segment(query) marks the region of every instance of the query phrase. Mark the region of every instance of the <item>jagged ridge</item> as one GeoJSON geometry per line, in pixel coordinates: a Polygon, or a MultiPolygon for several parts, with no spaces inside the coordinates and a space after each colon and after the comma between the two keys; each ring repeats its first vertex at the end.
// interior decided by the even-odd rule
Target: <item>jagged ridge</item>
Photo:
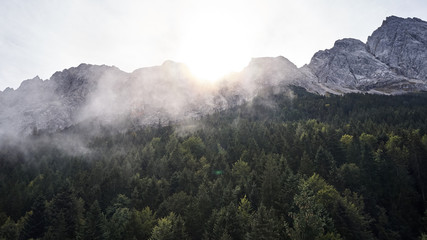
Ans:
{"type": "Polygon", "coordinates": [[[344,39],[336,41],[333,48],[316,52],[308,65],[298,68],[285,57],[267,58],[254,58],[242,72],[227,76],[214,86],[202,83],[193,77],[184,64],[168,61],[160,66],[138,69],[131,73],[126,73],[115,67],[83,64],[76,67],[57,72],[48,80],[43,81],[38,77],[23,82],[17,90],[7,89],[0,93],[0,135],[21,134],[29,134],[34,128],[53,131],[86,121],[98,121],[104,124],[117,123],[124,119],[132,119],[138,124],[155,124],[159,122],[179,121],[185,119],[197,118],[211,112],[221,110],[250,101],[259,94],[265,94],[267,88],[277,94],[288,90],[289,84],[303,87],[309,91],[321,94],[328,92],[338,94],[353,92],[363,92],[385,94],[396,94],[427,90],[427,23],[417,18],[400,18],[392,16],[386,19],[383,23],[368,39],[367,44],[355,39],[344,39]]]}

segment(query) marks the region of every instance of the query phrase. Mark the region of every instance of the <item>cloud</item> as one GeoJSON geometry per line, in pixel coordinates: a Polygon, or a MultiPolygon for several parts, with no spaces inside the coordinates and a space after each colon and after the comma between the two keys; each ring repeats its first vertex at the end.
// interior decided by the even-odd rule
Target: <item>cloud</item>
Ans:
{"type": "MultiPolygon", "coordinates": [[[[140,67],[158,65],[167,59],[183,62],[187,59],[194,60],[186,55],[198,31],[203,31],[205,36],[209,36],[208,32],[224,35],[214,37],[235,48],[242,57],[234,61],[249,62],[251,57],[274,56],[283,55],[299,66],[309,62],[314,51],[331,47],[336,39],[351,37],[365,41],[367,37],[385,17],[392,14],[405,17],[417,17],[427,20],[427,2],[420,0],[406,1],[402,0],[354,1],[329,0],[321,1],[314,0],[298,1],[293,0],[235,1],[168,0],[150,1],[134,1],[130,0],[116,1],[86,1],[82,0],[68,1],[51,1],[45,0],[23,1],[12,0],[0,2],[0,91],[7,87],[18,87],[20,82],[38,75],[45,80],[56,71],[83,63],[115,65],[129,72],[140,67]],[[226,29],[217,29],[215,24],[206,24],[207,31],[201,27],[191,28],[192,24],[203,21],[203,16],[210,15],[219,21],[226,18],[233,32],[226,29]]],[[[209,44],[201,45],[201,53],[205,45],[207,55],[214,53],[208,51],[209,44]]],[[[210,40],[202,36],[199,41],[210,40]]],[[[193,58],[201,58],[198,54],[193,58]]]]}

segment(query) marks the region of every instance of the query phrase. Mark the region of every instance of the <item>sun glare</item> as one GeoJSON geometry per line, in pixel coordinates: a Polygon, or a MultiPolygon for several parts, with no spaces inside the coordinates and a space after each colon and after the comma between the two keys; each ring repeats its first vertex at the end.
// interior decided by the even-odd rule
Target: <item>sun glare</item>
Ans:
{"type": "Polygon", "coordinates": [[[248,58],[244,59],[240,59],[232,56],[227,50],[224,46],[212,46],[210,51],[200,52],[195,51],[191,56],[191,58],[187,59],[185,62],[188,66],[191,73],[198,79],[204,81],[214,82],[229,74],[233,72],[239,72],[246,66],[248,62],[248,58]]]}
{"type": "Polygon", "coordinates": [[[194,76],[202,80],[213,82],[230,73],[240,71],[247,65],[250,60],[251,54],[250,49],[250,43],[251,37],[246,16],[241,16],[242,12],[236,11],[231,7],[218,6],[205,6],[188,18],[184,28],[185,33],[182,40],[180,53],[182,61],[187,65],[194,76]]]}

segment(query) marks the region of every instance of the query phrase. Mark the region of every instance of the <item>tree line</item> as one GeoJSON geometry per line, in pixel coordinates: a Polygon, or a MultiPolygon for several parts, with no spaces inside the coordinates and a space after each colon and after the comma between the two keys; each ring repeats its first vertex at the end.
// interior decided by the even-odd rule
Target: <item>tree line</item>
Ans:
{"type": "MultiPolygon", "coordinates": [[[[356,94],[321,96],[308,93],[299,88],[293,88],[291,92],[276,94],[268,91],[247,104],[203,117],[199,120],[164,126],[134,126],[123,131],[105,125],[100,133],[88,139],[88,153],[70,154],[47,143],[26,149],[21,146],[5,145],[0,148],[0,239],[234,239],[414,239],[427,237],[427,214],[426,209],[427,185],[427,93],[396,96],[388,96],[356,94]]],[[[80,127],[71,127],[66,133],[83,134],[80,127]]],[[[35,139],[47,136],[51,133],[41,133],[30,137],[35,139]]]]}

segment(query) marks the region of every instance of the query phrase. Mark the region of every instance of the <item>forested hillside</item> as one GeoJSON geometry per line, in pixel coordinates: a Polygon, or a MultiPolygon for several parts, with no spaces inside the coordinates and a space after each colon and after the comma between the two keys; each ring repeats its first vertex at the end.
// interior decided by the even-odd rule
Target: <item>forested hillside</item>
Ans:
{"type": "MultiPolygon", "coordinates": [[[[124,131],[105,126],[99,134],[87,137],[86,151],[80,152],[65,151],[48,141],[38,141],[56,135],[35,131],[25,144],[2,144],[0,154],[0,239],[252,239],[417,239],[427,232],[427,93],[396,96],[349,94],[342,96],[319,96],[295,88],[282,94],[267,91],[248,104],[183,123],[142,127],[129,123],[131,127],[124,131]]],[[[84,127],[74,126],[60,134],[84,134],[84,127]]]]}

